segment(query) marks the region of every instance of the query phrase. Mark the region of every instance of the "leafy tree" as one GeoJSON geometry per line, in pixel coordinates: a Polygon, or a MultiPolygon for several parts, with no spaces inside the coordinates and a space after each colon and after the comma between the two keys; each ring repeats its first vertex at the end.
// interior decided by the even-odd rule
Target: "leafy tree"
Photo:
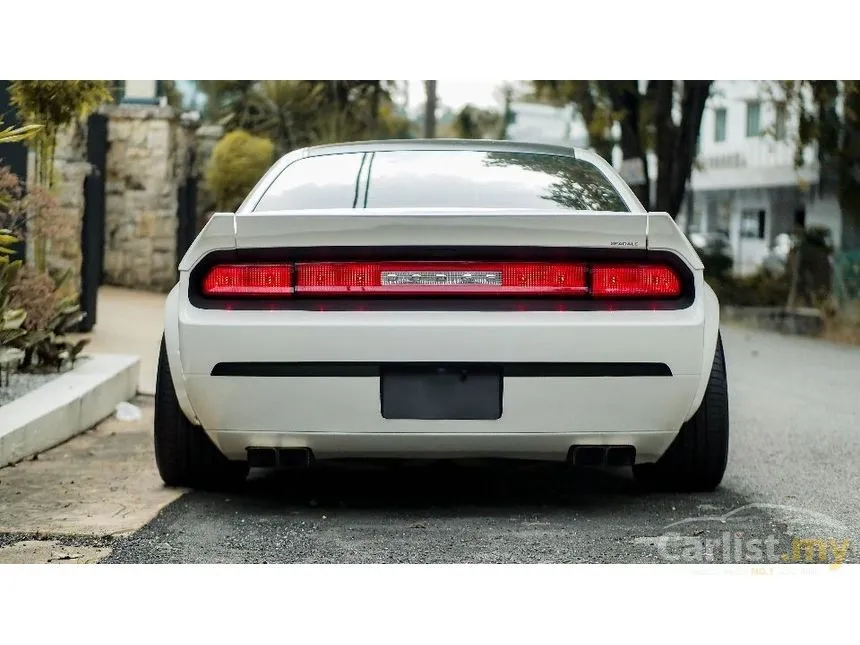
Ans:
{"type": "Polygon", "coordinates": [[[645,181],[631,187],[647,209],[669,212],[673,217],[677,217],[694,161],[702,115],[713,81],[648,81],[643,94],[637,80],[607,81],[532,81],[536,96],[547,96],[558,104],[573,103],[586,124],[591,145],[603,158],[610,159],[613,146],[619,144],[624,161],[639,164],[645,181]],[[646,155],[652,150],[657,158],[657,179],[654,204],[651,203],[651,186],[646,155]],[[612,140],[611,131],[613,123],[619,123],[620,137],[618,141],[612,140]]]}
{"type": "Polygon", "coordinates": [[[167,104],[177,110],[183,110],[183,97],[182,93],[179,89],[175,80],[161,80],[161,92],[167,100],[167,104]]]}
{"type": "Polygon", "coordinates": [[[261,81],[246,93],[238,96],[234,103],[228,103],[225,107],[226,113],[222,120],[228,127],[238,127],[269,138],[274,142],[278,154],[283,154],[291,150],[308,144],[312,130],[312,125],[318,116],[318,110],[325,100],[326,87],[308,81],[270,80],[261,81]]]}
{"type": "Polygon", "coordinates": [[[611,163],[612,149],[615,143],[611,135],[611,127],[620,115],[615,114],[601,81],[553,80],[536,80],[532,82],[534,90],[534,98],[547,100],[551,103],[560,106],[572,103],[582,118],[586,126],[589,138],[589,145],[602,157],[611,163]]]}
{"type": "Polygon", "coordinates": [[[799,115],[796,136],[796,165],[801,165],[803,149],[809,144],[816,144],[820,168],[819,193],[836,195],[843,217],[841,246],[847,249],[860,249],[860,80],[790,80],[776,82],[776,91],[770,91],[771,98],[792,107],[799,115]],[[837,108],[841,101],[841,113],[837,108]]]}
{"type": "Polygon", "coordinates": [[[412,125],[407,117],[403,114],[399,113],[391,101],[387,100],[380,105],[378,115],[378,131],[377,136],[382,139],[396,139],[411,138],[411,133],[412,125]]]}
{"type": "Polygon", "coordinates": [[[405,135],[408,130],[394,114],[391,96],[392,82],[376,80],[269,80],[265,81],[200,81],[200,87],[208,96],[204,117],[221,122],[229,129],[240,129],[272,139],[279,155],[297,148],[318,143],[405,135]]]}
{"type": "Polygon", "coordinates": [[[270,166],[273,160],[274,146],[270,140],[250,134],[242,130],[235,130],[222,137],[215,146],[206,171],[206,183],[215,196],[217,209],[221,211],[232,211],[236,209],[270,166]]]}
{"type": "MultiPolygon", "coordinates": [[[[228,114],[244,114],[248,97],[256,81],[248,80],[202,80],[197,82],[200,90],[206,95],[207,99],[202,115],[206,120],[215,121],[221,119],[228,114]]],[[[240,123],[237,127],[242,127],[240,123]]]]}
{"type": "Polygon", "coordinates": [[[457,137],[467,139],[494,138],[502,126],[502,115],[492,110],[478,108],[468,103],[456,114],[453,126],[457,137]]]}
{"type": "Polygon", "coordinates": [[[32,124],[20,127],[16,127],[10,126],[3,129],[3,122],[0,118],[0,144],[11,143],[23,141],[32,137],[37,133],[41,126],[37,124],[32,124]]]}
{"type": "MultiPolygon", "coordinates": [[[[60,129],[84,117],[99,105],[112,100],[109,82],[93,80],[61,80],[57,81],[19,80],[12,83],[10,87],[11,101],[26,124],[41,126],[34,136],[36,169],[36,184],[48,190],[52,189],[54,184],[54,161],[57,139],[60,129]]],[[[36,230],[35,241],[35,260],[37,271],[47,272],[47,239],[36,230]]]]}
{"type": "Polygon", "coordinates": [[[107,81],[74,80],[68,81],[48,81],[30,80],[28,81],[14,81],[10,87],[11,102],[16,108],[21,118],[27,123],[41,126],[35,137],[36,147],[36,179],[39,184],[49,189],[54,185],[53,166],[57,137],[60,129],[84,117],[99,105],[112,100],[110,85],[107,81]]]}

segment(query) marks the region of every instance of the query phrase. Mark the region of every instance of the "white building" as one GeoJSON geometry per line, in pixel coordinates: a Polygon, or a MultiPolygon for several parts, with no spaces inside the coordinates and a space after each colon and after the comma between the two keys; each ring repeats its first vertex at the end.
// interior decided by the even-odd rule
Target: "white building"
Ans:
{"type": "MultiPolygon", "coordinates": [[[[818,189],[819,171],[816,150],[811,146],[803,151],[801,168],[794,167],[798,113],[779,108],[779,88],[776,83],[761,81],[715,81],[702,120],[697,161],[691,177],[693,215],[687,229],[688,197],[678,216],[678,224],[690,232],[721,232],[729,237],[734,252],[736,272],[744,274],[755,271],[768,253],[777,235],[793,232],[795,225],[824,226],[830,229],[834,245],[840,245],[841,213],[833,194],[820,197],[818,189]]],[[[587,132],[582,121],[571,107],[559,108],[541,104],[514,103],[515,122],[508,129],[509,139],[577,146],[587,145],[587,132]]],[[[655,155],[648,154],[648,166],[653,197],[656,185],[657,167],[655,155]]],[[[621,148],[617,145],[613,151],[613,165],[630,181],[630,169],[621,167],[621,148]]],[[[620,130],[616,124],[612,135],[618,137],[620,130]]]]}
{"type": "MultiPolygon", "coordinates": [[[[697,163],[691,178],[693,215],[687,229],[691,232],[719,232],[728,235],[734,252],[736,272],[743,274],[754,272],[769,252],[777,235],[792,232],[796,226],[823,226],[830,229],[833,241],[838,247],[841,230],[841,213],[833,195],[818,197],[819,167],[815,148],[810,146],[802,151],[802,166],[795,166],[797,121],[798,115],[779,102],[780,97],[776,84],[757,81],[715,81],[704,113],[700,131],[697,163]]],[[[681,209],[679,225],[685,226],[689,205],[688,201],[681,209]]]]}

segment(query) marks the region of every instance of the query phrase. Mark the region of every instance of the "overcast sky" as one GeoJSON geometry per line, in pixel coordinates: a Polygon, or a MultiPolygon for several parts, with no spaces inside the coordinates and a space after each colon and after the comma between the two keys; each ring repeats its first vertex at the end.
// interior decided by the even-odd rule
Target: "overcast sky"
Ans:
{"type": "MultiPolygon", "coordinates": [[[[479,107],[497,107],[501,104],[495,95],[506,81],[502,79],[479,79],[475,80],[438,80],[437,85],[437,95],[442,104],[456,111],[467,103],[471,103],[479,107]]],[[[413,108],[424,103],[425,97],[423,80],[408,80],[409,104],[413,108]]],[[[184,91],[189,92],[193,91],[193,81],[177,81],[184,91]]]]}
{"type": "MultiPolygon", "coordinates": [[[[481,107],[490,107],[498,105],[498,100],[493,96],[506,80],[500,79],[483,79],[479,80],[438,80],[437,85],[437,95],[443,104],[455,110],[468,103],[481,107]]],[[[409,80],[409,104],[413,107],[421,104],[425,101],[424,80],[409,80]]]]}

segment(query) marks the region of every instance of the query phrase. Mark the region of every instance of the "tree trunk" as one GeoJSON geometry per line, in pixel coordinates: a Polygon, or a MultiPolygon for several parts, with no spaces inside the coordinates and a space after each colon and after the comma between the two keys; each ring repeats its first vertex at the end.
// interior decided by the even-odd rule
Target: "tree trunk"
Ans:
{"type": "Polygon", "coordinates": [[[841,248],[847,251],[860,250],[860,81],[845,81],[844,127],[842,141],[839,152],[839,202],[842,215],[841,248]]]}
{"type": "Polygon", "coordinates": [[[370,111],[371,111],[370,118],[371,130],[375,138],[379,133],[379,111],[382,92],[381,81],[377,80],[372,82],[371,90],[370,111]]]}
{"type": "Polygon", "coordinates": [[[613,143],[605,133],[591,127],[597,111],[597,105],[593,95],[590,81],[579,82],[575,89],[574,104],[584,119],[588,132],[589,146],[608,163],[612,164],[612,155],[613,143]]]}
{"type": "Polygon", "coordinates": [[[673,218],[677,218],[691,174],[704,108],[709,94],[712,81],[684,81],[682,98],[680,126],[675,124],[672,113],[674,104],[674,81],[656,81],[654,89],[654,104],[655,146],[658,162],[658,172],[655,205],[655,210],[669,213],[673,218]]]}
{"type": "Polygon", "coordinates": [[[338,110],[338,113],[343,113],[346,109],[349,102],[349,94],[350,90],[349,81],[337,80],[339,81],[335,81],[335,90],[336,102],[338,110]]]}
{"type": "Polygon", "coordinates": [[[436,89],[437,80],[427,80],[425,83],[425,92],[426,96],[424,126],[424,138],[435,138],[436,134],[436,106],[437,102],[436,89]]]}
{"type": "Polygon", "coordinates": [[[644,176],[644,183],[630,186],[647,210],[650,210],[650,180],[648,170],[647,159],[640,126],[640,108],[641,96],[638,90],[638,81],[634,80],[626,81],[603,81],[602,85],[612,104],[614,111],[622,114],[620,119],[621,133],[621,148],[624,162],[640,160],[644,176]]]}

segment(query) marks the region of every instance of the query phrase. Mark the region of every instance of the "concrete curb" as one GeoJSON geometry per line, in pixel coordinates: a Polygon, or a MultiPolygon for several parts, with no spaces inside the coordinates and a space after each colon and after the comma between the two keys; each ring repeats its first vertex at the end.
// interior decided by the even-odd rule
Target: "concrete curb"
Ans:
{"type": "Polygon", "coordinates": [[[104,354],[91,355],[77,367],[2,407],[0,418],[0,467],[4,466],[55,446],[90,428],[111,414],[119,402],[128,400],[136,395],[141,360],[136,356],[104,354]]]}

